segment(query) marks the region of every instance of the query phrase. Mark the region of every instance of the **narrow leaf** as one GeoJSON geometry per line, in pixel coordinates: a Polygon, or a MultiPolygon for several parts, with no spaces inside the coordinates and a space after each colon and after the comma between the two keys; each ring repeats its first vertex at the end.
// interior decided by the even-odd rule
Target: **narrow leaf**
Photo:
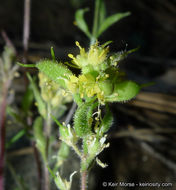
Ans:
{"type": "Polygon", "coordinates": [[[157,84],[154,82],[148,82],[150,83],[141,84],[140,87],[142,88],[151,86],[157,84]]]}
{"type": "Polygon", "coordinates": [[[16,110],[9,106],[7,106],[6,110],[7,114],[11,116],[15,121],[23,125],[25,125],[23,120],[21,116],[17,111],[18,110],[16,110]]]}
{"type": "Polygon", "coordinates": [[[69,155],[70,149],[70,147],[64,142],[62,142],[60,148],[59,146],[59,150],[57,156],[57,161],[54,168],[54,171],[57,171],[60,166],[63,165],[64,161],[65,162],[69,155]]]}
{"type": "Polygon", "coordinates": [[[81,30],[90,38],[91,38],[91,35],[89,31],[88,26],[84,18],[85,11],[86,13],[88,11],[87,7],[86,9],[80,9],[76,11],[75,15],[75,19],[77,27],[81,30]]]}
{"type": "Polygon", "coordinates": [[[51,49],[51,54],[53,61],[56,61],[55,56],[54,50],[52,46],[51,49]]]}
{"type": "Polygon", "coordinates": [[[52,118],[59,127],[63,127],[63,126],[52,114],[51,116],[52,118]]]}
{"type": "Polygon", "coordinates": [[[22,100],[22,109],[26,114],[30,109],[30,108],[34,99],[34,96],[32,88],[32,84],[29,84],[25,93],[22,100]]]}
{"type": "Polygon", "coordinates": [[[27,75],[28,78],[31,83],[32,88],[34,95],[35,99],[37,103],[38,110],[40,114],[43,118],[46,118],[46,105],[43,100],[37,87],[34,81],[28,72],[27,75]]]}
{"type": "Polygon", "coordinates": [[[60,136],[64,141],[64,139],[68,139],[69,135],[69,130],[66,126],[62,125],[53,115],[51,116],[52,118],[59,127],[60,136]]]}
{"type": "Polygon", "coordinates": [[[99,22],[100,26],[104,21],[106,16],[106,9],[104,0],[101,0],[100,5],[99,18],[99,22]]]}
{"type": "Polygon", "coordinates": [[[6,148],[8,148],[17,141],[23,136],[25,135],[25,129],[23,129],[19,131],[15,136],[11,138],[9,142],[6,144],[6,148]]]}
{"type": "Polygon", "coordinates": [[[106,30],[112,25],[123,18],[130,15],[130,13],[128,12],[124,13],[118,13],[111,16],[110,16],[104,20],[104,21],[101,25],[99,29],[97,37],[98,37],[106,30]]]}
{"type": "Polygon", "coordinates": [[[17,62],[18,65],[24,67],[36,67],[36,64],[25,64],[17,62]]]}
{"type": "Polygon", "coordinates": [[[36,145],[42,156],[44,160],[45,162],[46,160],[46,156],[45,152],[46,146],[46,139],[44,135],[43,128],[43,122],[41,117],[37,117],[34,122],[33,128],[34,130],[34,136],[36,141],[36,145]]]}

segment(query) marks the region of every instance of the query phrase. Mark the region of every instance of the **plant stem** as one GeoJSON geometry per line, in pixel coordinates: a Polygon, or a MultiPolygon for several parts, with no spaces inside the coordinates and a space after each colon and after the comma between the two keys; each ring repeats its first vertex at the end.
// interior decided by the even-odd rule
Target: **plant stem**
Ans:
{"type": "Polygon", "coordinates": [[[100,0],[96,0],[95,2],[94,17],[93,24],[92,37],[90,41],[91,41],[91,45],[92,44],[95,42],[97,35],[98,25],[99,11],[100,4],[100,0]]]}
{"type": "Polygon", "coordinates": [[[27,59],[26,60],[28,48],[29,37],[30,31],[30,4],[31,4],[30,0],[25,0],[24,3],[24,17],[23,32],[23,45],[24,51],[24,55],[23,59],[24,58],[23,62],[26,63],[27,59]]]}
{"type": "Polygon", "coordinates": [[[41,190],[42,186],[42,172],[41,163],[39,157],[39,153],[34,142],[32,142],[33,152],[34,152],[34,156],[36,163],[38,175],[38,188],[36,189],[41,190]]]}
{"type": "Polygon", "coordinates": [[[4,188],[4,171],[5,157],[4,159],[5,153],[5,126],[6,112],[7,100],[8,86],[9,85],[5,84],[3,86],[2,96],[2,100],[0,108],[0,190],[3,190],[4,188]]]}
{"type": "Polygon", "coordinates": [[[87,188],[87,171],[82,171],[81,174],[81,190],[86,190],[87,188]]]}
{"type": "Polygon", "coordinates": [[[49,173],[48,169],[47,165],[48,167],[48,161],[49,149],[50,141],[49,143],[51,131],[51,106],[49,102],[47,105],[47,116],[45,128],[45,134],[47,139],[46,150],[46,162],[44,164],[44,181],[45,179],[44,184],[44,190],[50,190],[50,184],[49,173]]]}
{"type": "Polygon", "coordinates": [[[44,180],[44,185],[43,189],[45,190],[49,190],[50,189],[50,185],[49,174],[47,166],[47,165],[45,162],[44,169],[44,178],[45,182],[44,180]]]}

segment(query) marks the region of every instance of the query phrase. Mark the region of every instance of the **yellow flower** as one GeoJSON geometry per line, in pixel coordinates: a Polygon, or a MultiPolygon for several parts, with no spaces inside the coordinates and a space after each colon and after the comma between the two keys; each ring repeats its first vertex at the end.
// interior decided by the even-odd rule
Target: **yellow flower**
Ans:
{"type": "Polygon", "coordinates": [[[79,81],[77,77],[75,75],[71,75],[73,76],[70,76],[70,80],[67,81],[67,87],[72,94],[75,94],[77,92],[78,86],[78,81],[79,81]]]}
{"type": "Polygon", "coordinates": [[[99,46],[99,43],[97,41],[95,44],[91,45],[89,51],[87,52],[85,52],[85,49],[80,46],[79,42],[76,41],[76,45],[78,46],[80,50],[80,54],[76,56],[76,57],[71,54],[68,54],[68,56],[72,59],[72,63],[76,65],[81,69],[88,65],[92,65],[95,70],[99,70],[101,64],[107,59],[107,55],[109,51],[109,47],[107,47],[99,46]]]}
{"type": "Polygon", "coordinates": [[[99,78],[101,80],[103,79],[100,77],[96,77],[94,76],[90,73],[86,74],[82,74],[77,77],[74,75],[70,76],[70,80],[68,81],[67,86],[68,89],[72,94],[79,93],[81,98],[87,98],[85,97],[91,98],[89,97],[97,96],[98,100],[102,103],[104,103],[105,98],[104,93],[101,88],[102,86],[102,82],[99,82],[99,78]]]}

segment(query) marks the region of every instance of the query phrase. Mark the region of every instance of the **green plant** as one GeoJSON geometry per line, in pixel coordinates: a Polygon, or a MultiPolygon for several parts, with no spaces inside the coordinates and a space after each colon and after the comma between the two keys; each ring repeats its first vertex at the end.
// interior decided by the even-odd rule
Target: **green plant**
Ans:
{"type": "MultiPolygon", "coordinates": [[[[127,80],[125,74],[119,70],[117,66],[119,62],[131,52],[120,52],[110,55],[108,43],[101,45],[97,42],[95,44],[91,45],[88,51],[81,47],[77,41],[76,44],[80,50],[80,54],[76,56],[69,54],[73,67],[76,67],[80,69],[80,74],[78,75],[73,74],[71,70],[65,65],[54,60],[43,60],[33,65],[29,65],[19,64],[22,66],[32,67],[34,66],[56,83],[60,85],[65,92],[71,94],[78,107],[74,115],[74,122],[73,126],[62,124],[53,116],[53,118],[60,128],[60,139],[69,146],[72,147],[80,158],[80,170],[81,174],[82,190],[86,189],[86,181],[89,170],[94,161],[102,167],[107,167],[97,157],[103,150],[109,146],[109,143],[106,143],[107,132],[111,126],[113,121],[113,117],[108,107],[108,103],[117,102],[124,102],[128,101],[136,96],[140,90],[141,86],[134,82],[127,80]],[[104,115],[101,113],[104,106],[106,110],[104,115]],[[79,147],[78,144],[81,140],[83,146],[79,147]]],[[[63,190],[70,189],[70,183],[62,180],[59,174],[55,177],[55,181],[58,187],[63,190]]]]}
{"type": "Polygon", "coordinates": [[[107,17],[106,14],[106,7],[104,1],[105,0],[95,0],[95,4],[94,15],[92,31],[91,32],[84,18],[84,14],[89,10],[88,8],[82,9],[77,10],[75,16],[75,23],[80,30],[89,38],[90,42],[90,44],[94,44],[96,40],[97,39],[112,25],[117,22],[126,17],[130,15],[130,12],[121,13],[117,13],[107,17]]]}
{"type": "Polygon", "coordinates": [[[63,63],[56,61],[53,49],[51,48],[52,60],[47,59],[39,61],[35,64],[18,64],[25,67],[36,67],[42,76],[48,77],[49,82],[46,89],[45,83],[40,82],[41,92],[39,92],[35,86],[32,78],[28,76],[29,79],[33,85],[34,96],[35,96],[37,102],[40,115],[50,124],[51,122],[51,116],[59,127],[60,139],[63,143],[59,152],[58,153],[58,160],[55,169],[50,168],[46,155],[47,139],[49,135],[43,134],[42,120],[41,117],[37,118],[34,124],[35,138],[37,141],[37,146],[42,155],[45,165],[51,173],[58,188],[62,190],[70,190],[71,188],[72,177],[75,173],[74,171],[70,176],[70,180],[68,181],[62,178],[57,170],[64,160],[68,155],[68,146],[74,150],[80,159],[81,189],[85,190],[87,186],[87,177],[92,165],[95,162],[103,168],[107,166],[107,164],[103,163],[98,159],[98,155],[106,148],[110,146],[106,141],[107,133],[111,126],[113,121],[113,116],[107,104],[115,102],[125,102],[130,100],[136,96],[140,90],[142,86],[133,81],[127,80],[125,73],[121,72],[118,66],[119,62],[125,58],[131,53],[138,49],[134,49],[127,51],[122,51],[115,53],[110,53],[109,47],[110,41],[100,45],[97,39],[106,29],[116,22],[130,14],[129,12],[123,13],[118,13],[106,18],[106,14],[105,5],[103,0],[96,0],[93,27],[92,32],[90,32],[87,24],[84,19],[84,14],[88,9],[81,9],[76,12],[75,16],[76,24],[87,36],[90,40],[90,45],[89,50],[86,50],[80,46],[79,42],[76,42],[76,46],[79,48],[80,52],[77,56],[70,54],[67,55],[71,59],[71,63],[67,62],[63,63]],[[59,85],[58,89],[62,89],[63,95],[70,94],[78,106],[73,118],[73,126],[64,123],[62,124],[56,119],[57,115],[51,114],[51,101],[55,102],[53,105],[57,106],[58,100],[54,101],[53,91],[49,92],[47,88],[57,90],[57,87],[53,89],[53,81],[55,85],[59,85]],[[75,68],[80,70],[80,74],[76,75],[72,72],[71,67],[75,68]]]}
{"type": "Polygon", "coordinates": [[[13,47],[9,46],[5,46],[4,50],[0,58],[0,189],[4,190],[4,179],[3,174],[4,176],[5,158],[5,140],[6,130],[5,126],[6,116],[6,109],[10,102],[9,103],[8,98],[10,95],[10,90],[13,78],[14,79],[17,75],[18,77],[17,69],[18,71],[18,65],[13,65],[13,62],[15,58],[15,51],[13,47]]]}
{"type": "MultiPolygon", "coordinates": [[[[40,90],[38,88],[35,82],[35,79],[32,78],[28,72],[27,76],[30,82],[31,87],[33,91],[35,100],[36,100],[36,105],[40,116],[36,117],[33,124],[33,129],[34,139],[36,143],[36,146],[41,155],[43,161],[44,173],[44,177],[45,183],[44,188],[48,190],[50,189],[50,180],[48,172],[48,168],[51,162],[51,155],[53,139],[57,137],[52,135],[52,125],[53,123],[51,119],[51,115],[57,115],[57,117],[59,117],[64,113],[65,109],[64,104],[69,102],[73,100],[72,99],[71,96],[67,95],[63,96],[63,91],[60,87],[60,85],[53,81],[40,71],[38,75],[39,80],[39,84],[40,90]]],[[[68,146],[63,143],[61,146],[61,148],[58,152],[58,154],[55,165],[55,170],[57,170],[63,162],[65,158],[68,154],[68,146]],[[64,155],[62,154],[65,153],[64,155]]]]}

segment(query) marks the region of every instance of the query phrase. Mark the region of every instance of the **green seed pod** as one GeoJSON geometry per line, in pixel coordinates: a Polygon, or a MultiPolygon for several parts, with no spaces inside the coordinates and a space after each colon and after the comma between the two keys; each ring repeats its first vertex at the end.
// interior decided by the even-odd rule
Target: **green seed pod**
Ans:
{"type": "Polygon", "coordinates": [[[89,109],[90,105],[90,104],[83,103],[77,110],[74,116],[74,127],[76,134],[80,137],[82,137],[87,135],[91,133],[91,127],[92,126],[88,125],[87,118],[87,113],[89,109]]]}
{"type": "Polygon", "coordinates": [[[85,154],[87,154],[92,157],[96,157],[95,156],[99,151],[101,146],[99,141],[100,139],[96,137],[96,135],[94,134],[93,134],[86,136],[83,140],[83,149],[85,154]]]}
{"type": "Polygon", "coordinates": [[[106,101],[109,102],[124,102],[132,99],[133,98],[139,93],[140,87],[138,84],[132,81],[123,81],[115,84],[113,93],[109,96],[106,97],[106,101]]]}
{"type": "Polygon", "coordinates": [[[103,81],[98,82],[98,84],[100,88],[103,92],[105,96],[107,96],[111,94],[112,94],[113,90],[113,85],[111,81],[107,80],[103,81]]]}
{"type": "Polygon", "coordinates": [[[92,117],[93,111],[98,105],[98,103],[89,102],[87,103],[83,103],[77,110],[74,117],[74,128],[76,133],[79,137],[83,137],[91,134],[92,132],[92,120],[93,122],[92,117]]]}
{"type": "Polygon", "coordinates": [[[107,111],[105,115],[102,120],[101,124],[100,125],[100,129],[98,133],[100,136],[101,136],[108,131],[111,126],[112,126],[113,120],[113,116],[110,110],[109,109],[108,107],[107,110],[107,111]]]}
{"type": "Polygon", "coordinates": [[[67,79],[68,81],[69,76],[73,75],[72,74],[72,73],[66,66],[61,63],[59,63],[56,61],[47,60],[43,60],[39,62],[36,65],[37,68],[52,80],[59,84],[63,87],[66,87],[65,82],[67,79]]]}

